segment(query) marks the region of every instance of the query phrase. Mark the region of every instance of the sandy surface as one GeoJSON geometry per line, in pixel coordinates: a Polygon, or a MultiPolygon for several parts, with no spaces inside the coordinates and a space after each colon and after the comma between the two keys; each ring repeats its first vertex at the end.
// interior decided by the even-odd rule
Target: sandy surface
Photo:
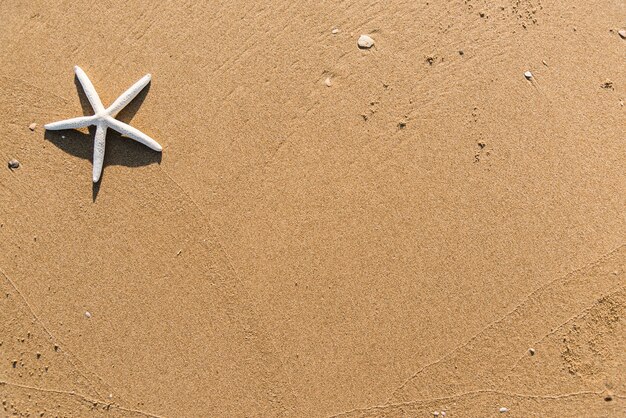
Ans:
{"type": "Polygon", "coordinates": [[[626,25],[626,3],[553,0],[329,2],[281,1],[164,2],[23,1],[0,1],[0,388],[0,415],[63,416],[173,416],[432,417],[435,411],[453,417],[626,416],[626,136],[626,42],[617,32],[626,25]],[[73,65],[80,65],[89,74],[105,105],[148,71],[154,77],[149,89],[119,116],[164,145],[162,156],[109,130],[104,172],[99,188],[91,186],[92,131],[43,132],[42,124],[91,112],[74,80],[73,65]],[[371,49],[358,49],[357,38],[366,33],[376,42],[371,49]],[[11,158],[21,162],[17,170],[6,167],[11,158]]]}

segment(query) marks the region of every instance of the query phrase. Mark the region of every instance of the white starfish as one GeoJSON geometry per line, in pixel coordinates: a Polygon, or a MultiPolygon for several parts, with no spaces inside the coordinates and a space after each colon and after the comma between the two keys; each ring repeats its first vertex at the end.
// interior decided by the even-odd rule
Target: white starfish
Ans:
{"type": "Polygon", "coordinates": [[[107,128],[113,129],[121,134],[147,146],[158,152],[162,151],[161,145],[147,135],[127,124],[115,119],[116,115],[137,96],[142,89],[151,81],[151,75],[147,74],[134,84],[114,101],[112,105],[105,109],[93,85],[84,71],[80,67],[74,66],[75,72],[92,107],[95,114],[91,116],[83,116],[51,123],[44,125],[46,130],[52,130],[75,129],[95,125],[96,129],[94,144],[93,165],[93,183],[98,182],[102,172],[105,150],[107,128]]]}

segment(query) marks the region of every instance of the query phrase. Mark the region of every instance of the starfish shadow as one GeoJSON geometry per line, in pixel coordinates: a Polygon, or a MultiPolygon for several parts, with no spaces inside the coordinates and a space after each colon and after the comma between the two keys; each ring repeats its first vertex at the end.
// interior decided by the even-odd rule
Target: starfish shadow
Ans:
{"type": "MultiPolygon", "coordinates": [[[[138,167],[161,162],[162,153],[151,150],[145,146],[122,136],[113,129],[108,129],[106,139],[106,150],[104,162],[104,166],[120,165],[128,167],[138,167]]],[[[44,137],[56,146],[71,155],[91,161],[93,157],[94,138],[96,126],[88,126],[89,133],[79,130],[45,131],[44,137]]],[[[115,118],[128,124],[132,119],[145,99],[150,88],[149,83],[115,118]]],[[[89,116],[94,112],[77,77],[74,80],[84,116],[89,116]]],[[[93,184],[93,201],[96,201],[102,179],[98,182],[93,184]]]]}

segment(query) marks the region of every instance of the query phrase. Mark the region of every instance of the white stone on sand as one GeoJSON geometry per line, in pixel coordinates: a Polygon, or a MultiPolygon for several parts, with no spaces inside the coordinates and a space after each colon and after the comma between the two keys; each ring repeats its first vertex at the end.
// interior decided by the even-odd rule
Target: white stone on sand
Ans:
{"type": "Polygon", "coordinates": [[[374,40],[370,37],[367,35],[361,35],[358,40],[358,44],[359,48],[369,49],[370,48],[374,45],[374,40]]]}

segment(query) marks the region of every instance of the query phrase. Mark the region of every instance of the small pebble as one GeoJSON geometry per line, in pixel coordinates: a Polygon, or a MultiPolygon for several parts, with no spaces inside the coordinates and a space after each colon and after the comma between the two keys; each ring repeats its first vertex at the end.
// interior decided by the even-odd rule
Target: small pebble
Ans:
{"type": "Polygon", "coordinates": [[[363,49],[367,49],[371,48],[374,44],[374,40],[370,37],[367,35],[361,35],[358,40],[358,44],[359,48],[363,49]]]}
{"type": "Polygon", "coordinates": [[[444,411],[442,411],[441,414],[442,417],[446,417],[446,412],[444,411]]]}
{"type": "Polygon", "coordinates": [[[333,28],[331,31],[332,34],[337,34],[341,31],[337,28],[333,28]]]}
{"type": "Polygon", "coordinates": [[[13,159],[8,162],[8,166],[11,170],[19,168],[20,164],[18,160],[13,159]]]}
{"type": "Polygon", "coordinates": [[[439,416],[439,412],[438,411],[434,411],[436,412],[433,412],[433,416],[438,417],[439,416]]]}
{"type": "Polygon", "coordinates": [[[324,82],[324,83],[327,87],[331,87],[332,83],[331,79],[329,78],[331,77],[327,77],[324,82]]]}
{"type": "Polygon", "coordinates": [[[32,123],[29,125],[29,129],[32,131],[34,131],[36,129],[37,125],[36,123],[32,123]]]}
{"type": "Polygon", "coordinates": [[[533,74],[529,71],[526,71],[524,74],[524,75],[527,80],[531,80],[533,78],[533,74]]]}
{"type": "Polygon", "coordinates": [[[626,29],[620,29],[618,32],[618,33],[622,39],[626,39],[626,29]]]}
{"type": "Polygon", "coordinates": [[[88,311],[85,312],[85,317],[87,318],[91,318],[92,316],[92,314],[88,311]]]}
{"type": "Polygon", "coordinates": [[[530,348],[529,351],[530,355],[533,356],[534,356],[536,352],[534,348],[530,348]]]}
{"type": "Polygon", "coordinates": [[[501,407],[499,410],[500,413],[505,413],[509,411],[509,409],[505,407],[501,407]]]}

